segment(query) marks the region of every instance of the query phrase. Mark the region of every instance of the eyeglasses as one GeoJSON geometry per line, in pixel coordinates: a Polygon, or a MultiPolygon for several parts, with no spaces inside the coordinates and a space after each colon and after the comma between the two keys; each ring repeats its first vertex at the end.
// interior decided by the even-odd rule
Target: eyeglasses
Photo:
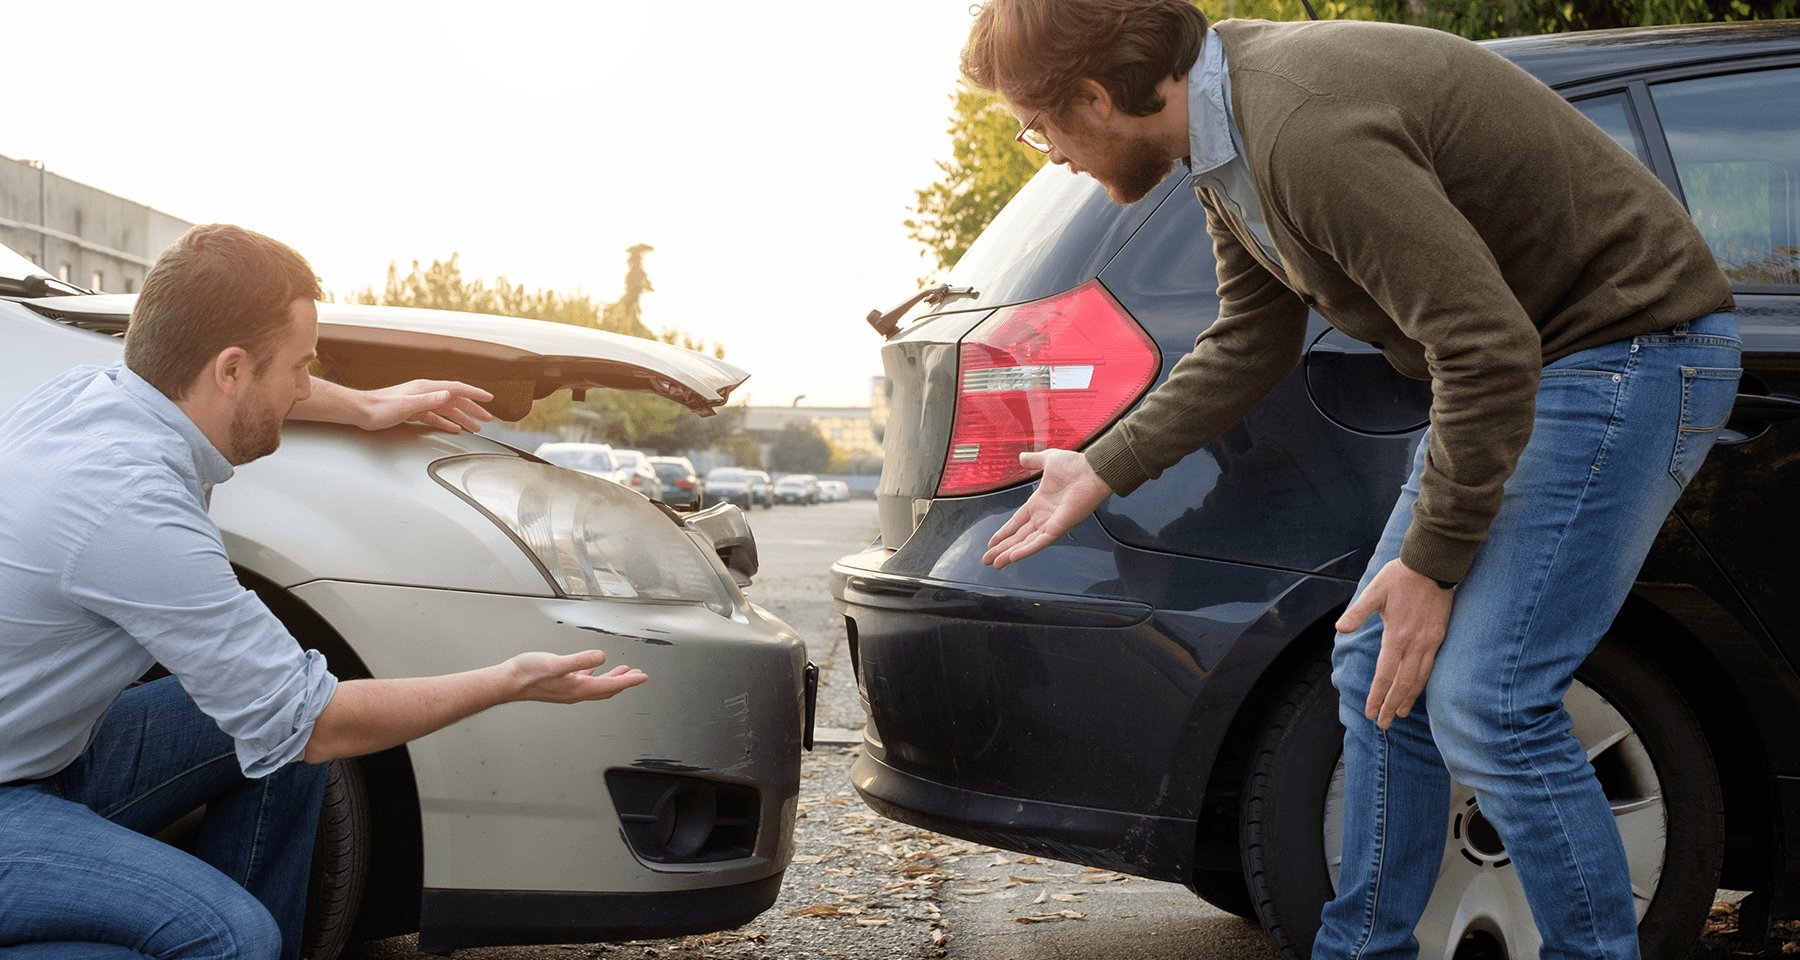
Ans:
{"type": "Polygon", "coordinates": [[[1052,145],[1047,135],[1035,126],[1042,114],[1041,110],[1032,116],[1021,128],[1015,138],[1016,142],[1020,143],[1040,153],[1047,154],[1051,152],[1052,145]]]}

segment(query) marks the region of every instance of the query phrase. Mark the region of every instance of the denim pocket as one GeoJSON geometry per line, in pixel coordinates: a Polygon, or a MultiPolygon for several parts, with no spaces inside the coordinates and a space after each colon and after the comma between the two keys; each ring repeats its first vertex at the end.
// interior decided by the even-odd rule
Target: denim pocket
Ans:
{"type": "Polygon", "coordinates": [[[1735,368],[1682,367],[1681,371],[1682,387],[1681,415],[1669,471],[1674,480],[1684,489],[1697,472],[1719,431],[1729,418],[1735,400],[1741,369],[1735,368]]]}

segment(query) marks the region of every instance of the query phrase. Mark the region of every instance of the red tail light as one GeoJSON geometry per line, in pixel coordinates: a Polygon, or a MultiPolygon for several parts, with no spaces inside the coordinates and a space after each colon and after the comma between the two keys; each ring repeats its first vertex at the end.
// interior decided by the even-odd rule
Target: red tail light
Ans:
{"type": "Polygon", "coordinates": [[[1154,342],[1096,280],[1054,297],[1001,309],[966,335],[960,346],[958,394],[950,447],[937,495],[952,496],[985,492],[1024,481],[1035,474],[1019,465],[1019,453],[1052,448],[1076,449],[1088,442],[1136,401],[1155,378],[1161,359],[1154,342]]]}
{"type": "Polygon", "coordinates": [[[677,489],[687,490],[692,489],[695,483],[689,479],[681,478],[676,480],[677,489]]]}

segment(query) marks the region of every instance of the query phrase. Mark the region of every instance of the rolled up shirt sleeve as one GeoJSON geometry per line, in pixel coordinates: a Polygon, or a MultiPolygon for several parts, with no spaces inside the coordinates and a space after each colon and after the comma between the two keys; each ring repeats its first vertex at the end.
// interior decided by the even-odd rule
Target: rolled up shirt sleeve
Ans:
{"type": "Polygon", "coordinates": [[[238,761],[246,777],[260,778],[301,757],[317,719],[334,693],[337,682],[319,651],[304,650],[258,597],[238,582],[218,532],[193,492],[171,485],[151,485],[104,516],[84,545],[73,553],[62,581],[69,598],[88,611],[123,628],[176,677],[198,706],[235,742],[238,761]]]}

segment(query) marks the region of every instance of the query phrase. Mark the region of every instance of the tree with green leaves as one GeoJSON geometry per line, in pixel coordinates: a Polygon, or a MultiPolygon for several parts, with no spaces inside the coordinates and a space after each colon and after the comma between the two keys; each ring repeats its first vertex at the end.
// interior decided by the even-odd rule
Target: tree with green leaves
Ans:
{"type": "Polygon", "coordinates": [[[943,178],[917,193],[916,217],[905,221],[908,236],[926,246],[941,270],[947,271],[955,265],[995,214],[1045,162],[1045,157],[1014,142],[1020,125],[1002,98],[960,82],[954,94],[950,128],[951,160],[937,163],[943,178]]]}
{"type": "Polygon", "coordinates": [[[767,460],[771,469],[786,473],[825,473],[831,465],[833,454],[831,445],[815,426],[790,421],[769,447],[767,460]]]}

